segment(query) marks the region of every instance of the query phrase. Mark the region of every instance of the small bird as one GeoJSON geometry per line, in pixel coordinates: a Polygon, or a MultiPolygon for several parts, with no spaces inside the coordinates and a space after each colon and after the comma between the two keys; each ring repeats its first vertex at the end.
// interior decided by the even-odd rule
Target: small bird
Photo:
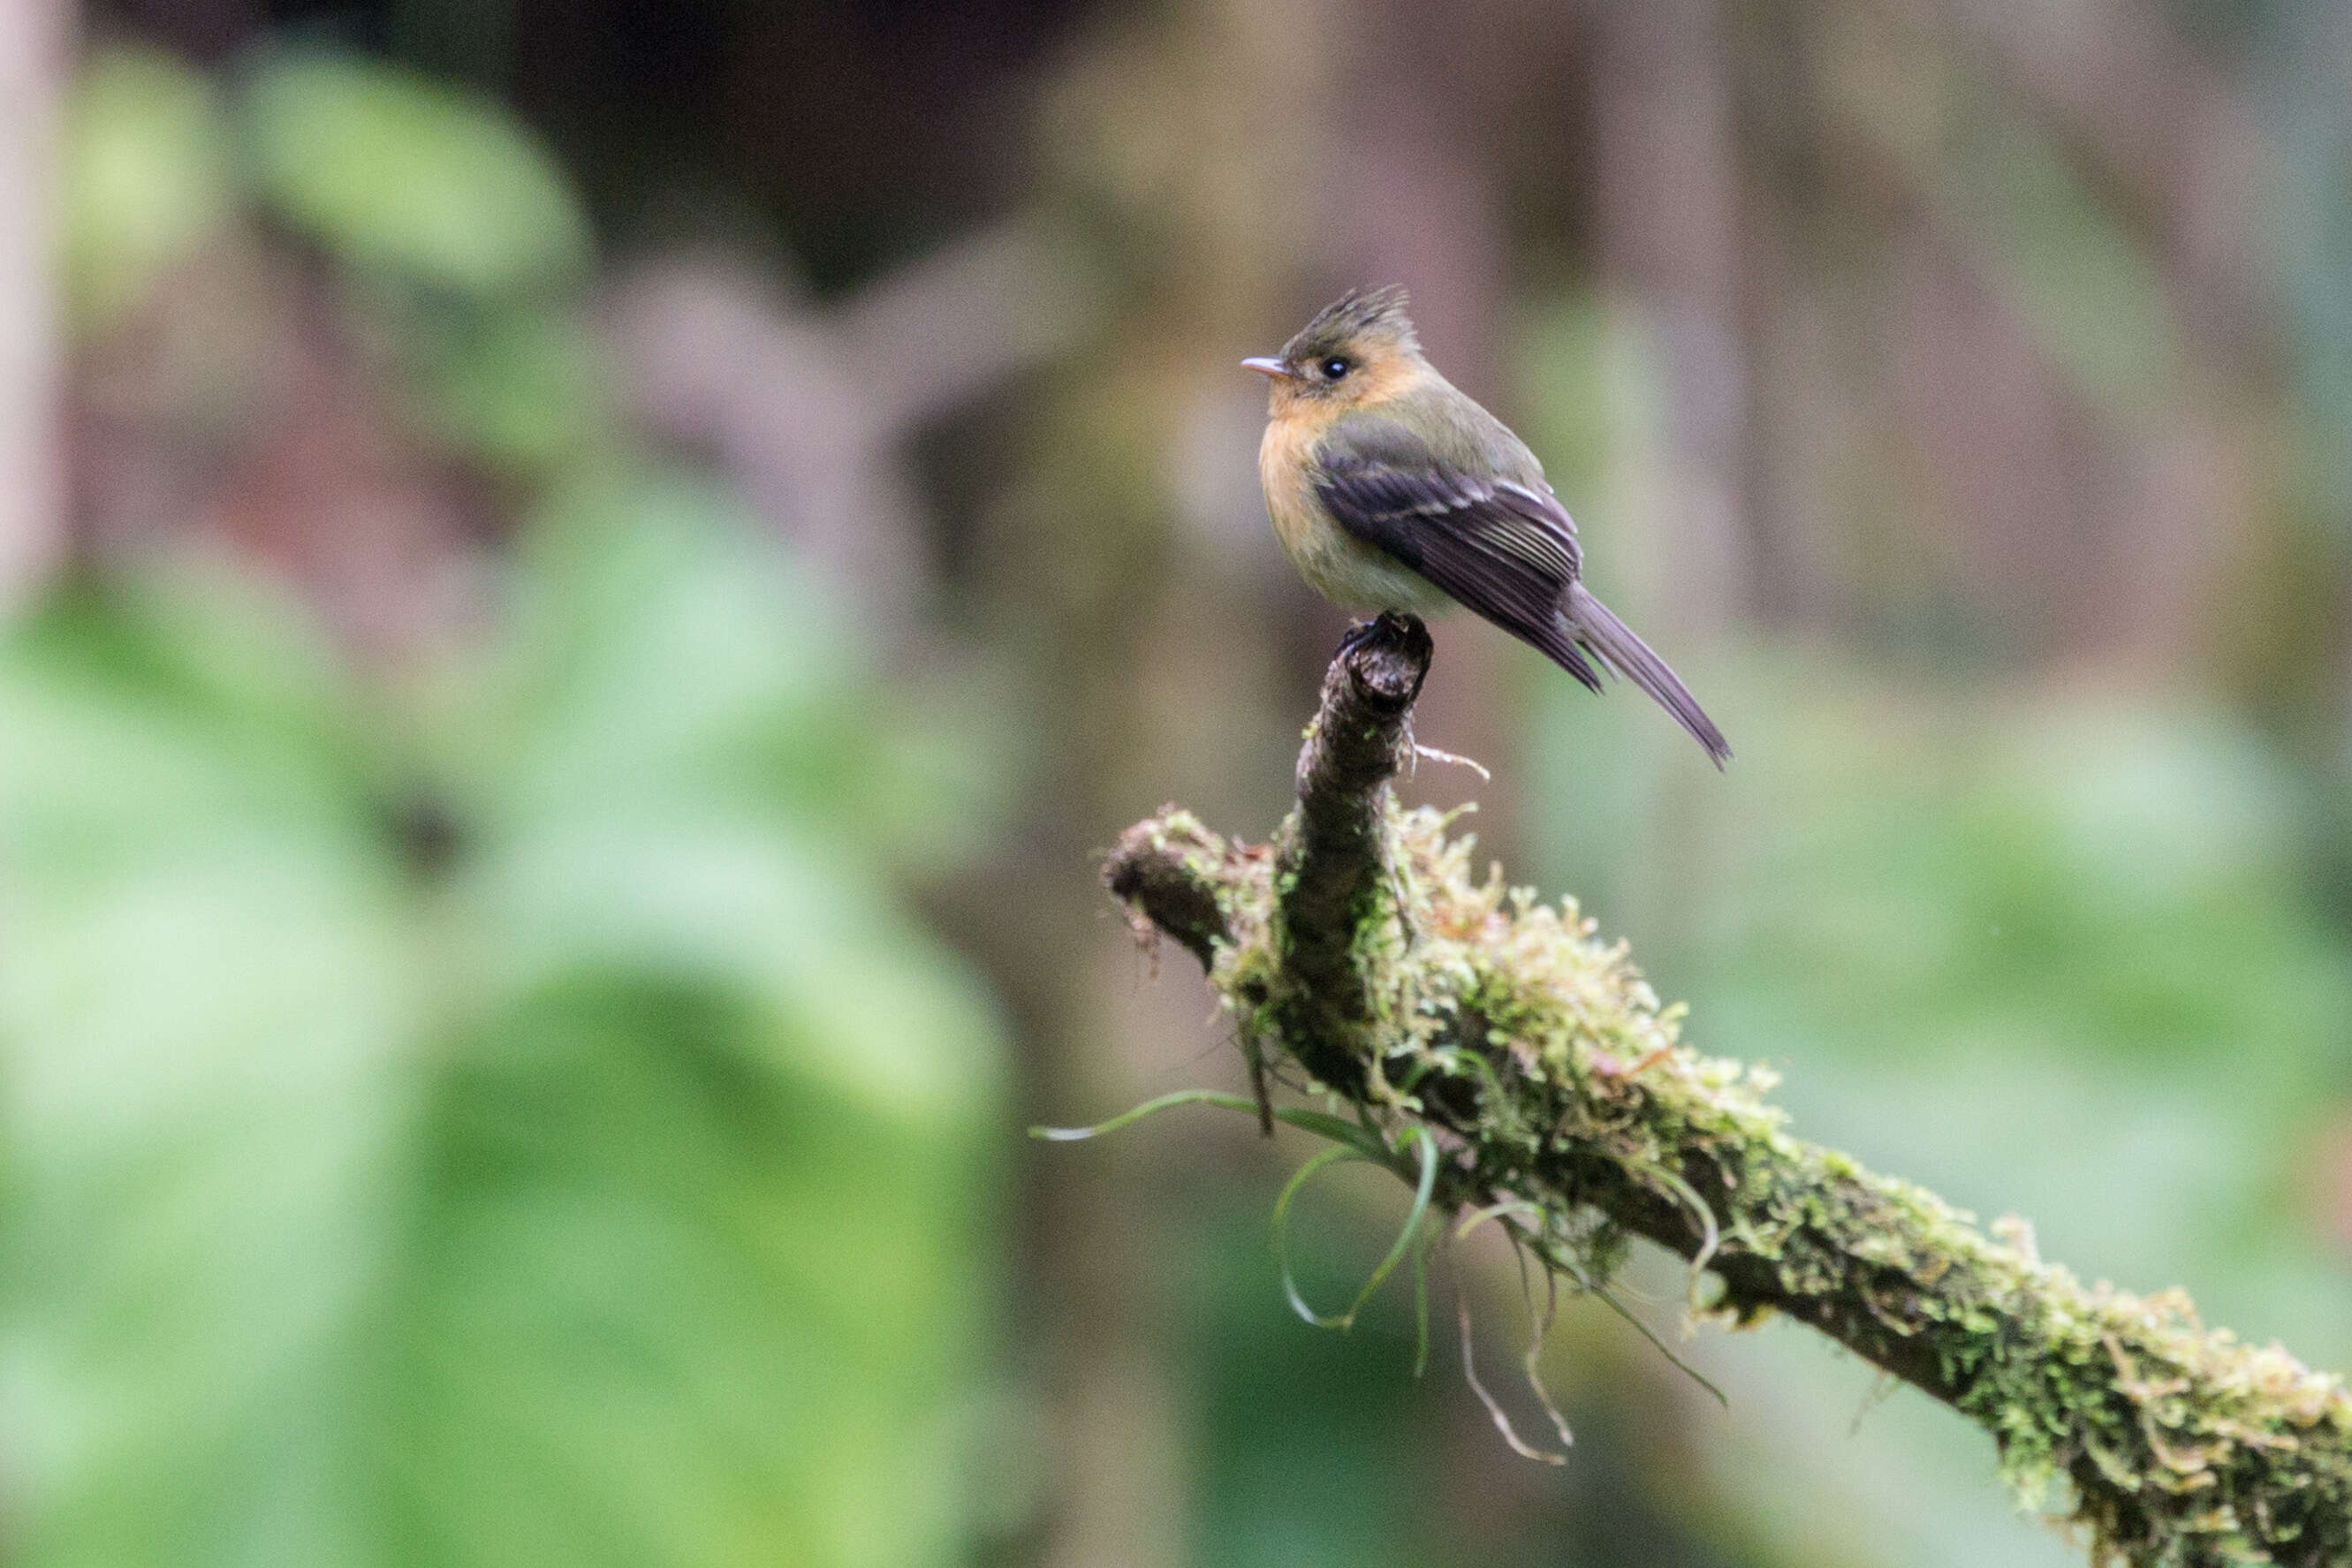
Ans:
{"type": "Polygon", "coordinates": [[[1719,768],[1731,753],[1723,736],[1668,665],[1583,586],[1577,528],[1546,480],[1539,461],[1512,431],[1444,378],[1423,358],[1401,288],[1346,294],[1318,312],[1276,355],[1241,361],[1272,382],[1259,466],[1267,508],[1280,543],[1310,586],[1344,609],[1429,615],[1456,601],[1544,653],[1596,693],[1603,668],[1619,672],[1646,692],[1701,743],[1719,768]]]}

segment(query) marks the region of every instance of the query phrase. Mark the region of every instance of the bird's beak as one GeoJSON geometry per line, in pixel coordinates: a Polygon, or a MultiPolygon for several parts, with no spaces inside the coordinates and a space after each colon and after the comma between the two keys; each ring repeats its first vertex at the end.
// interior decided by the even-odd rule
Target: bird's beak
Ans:
{"type": "Polygon", "coordinates": [[[1273,357],[1253,357],[1243,360],[1241,363],[1244,367],[1265,376],[1272,380],[1287,380],[1293,378],[1294,373],[1280,359],[1273,357]]]}

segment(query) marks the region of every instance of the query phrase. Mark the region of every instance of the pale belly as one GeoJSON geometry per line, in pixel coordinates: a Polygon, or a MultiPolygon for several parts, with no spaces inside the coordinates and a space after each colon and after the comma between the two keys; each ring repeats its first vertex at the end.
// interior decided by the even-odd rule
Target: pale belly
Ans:
{"type": "Polygon", "coordinates": [[[1328,600],[1349,611],[1370,612],[1394,610],[1428,617],[1452,607],[1454,601],[1439,589],[1387,553],[1354,538],[1331,520],[1313,494],[1304,464],[1291,461],[1280,427],[1269,425],[1261,447],[1261,476],[1271,522],[1280,544],[1308,585],[1328,600]]]}

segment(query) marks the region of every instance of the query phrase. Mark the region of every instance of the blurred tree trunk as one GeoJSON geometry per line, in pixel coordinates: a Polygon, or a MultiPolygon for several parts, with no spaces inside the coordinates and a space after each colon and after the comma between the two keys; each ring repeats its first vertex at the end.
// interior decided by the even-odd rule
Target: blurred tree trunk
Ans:
{"type": "Polygon", "coordinates": [[[1747,367],[1739,309],[1742,245],[1738,161],[1733,140],[1731,67],[1716,0],[1656,0],[1645,5],[1602,5],[1596,11],[1591,77],[1596,123],[1599,256],[1607,280],[1639,305],[1664,363],[1668,486],[1655,558],[1671,565],[1671,582],[1642,613],[1671,641],[1678,632],[1719,632],[1747,607],[1750,552],[1744,533],[1747,367]]]}
{"type": "Polygon", "coordinates": [[[2078,580],[2103,591],[2071,595],[2082,623],[2060,629],[2062,651],[2125,657],[2134,668],[2158,672],[2194,664],[2220,614],[2211,596],[2232,549],[2264,531],[2250,476],[2261,429],[2243,411],[2276,402],[2265,310],[2266,150],[2261,131],[2221,71],[2198,55],[2157,6],[2137,0],[2107,0],[2040,14],[1983,0],[1942,0],[1940,9],[1958,38],[1990,58],[2087,175],[2106,184],[2120,222],[2139,242],[2161,274],[2168,315],[2180,327],[2189,373],[2164,391],[2162,409],[2125,423],[2103,465],[2078,580]]]}
{"type": "MultiPolygon", "coordinates": [[[[1139,1029],[1134,950],[1084,873],[1129,816],[1183,779],[1223,800],[1275,800],[1286,791],[1284,617],[1219,573],[1243,571],[1261,589],[1266,532],[1251,474],[1263,393],[1234,362],[1291,329],[1289,288],[1319,217],[1313,177],[1325,162],[1328,18],[1321,5],[1187,0],[1104,16],[1041,96],[1040,159],[1044,202],[1093,234],[1118,304],[1094,342],[1045,389],[1017,480],[989,522],[987,610],[1027,683],[1034,810],[1012,857],[974,887],[961,925],[1024,1022],[1031,1106],[1045,1120],[1119,1104],[1193,1075],[1198,1010],[1183,1004],[1139,1029]],[[1138,692],[1230,694],[1214,704],[1138,702],[1138,692]]],[[[1187,1392],[1168,1364],[1177,1346],[1152,1308],[1176,1285],[1167,1230],[1168,1151],[1130,1145],[1030,1168],[1019,1316],[1030,1328],[1053,1414],[1051,1494],[1035,1548],[1047,1568],[1171,1568],[1185,1559],[1190,1488],[1187,1392]]]]}
{"type": "MultiPolygon", "coordinates": [[[[1449,378],[1510,421],[1508,365],[1497,351],[1508,281],[1508,244],[1496,174],[1497,103],[1505,100],[1505,76],[1520,63],[1508,45],[1527,30],[1517,5],[1466,7],[1434,30],[1424,9],[1390,0],[1363,5],[1348,31],[1359,43],[1336,107],[1346,129],[1328,197],[1345,241],[1321,260],[1350,286],[1407,286],[1422,342],[1449,378]]],[[[1517,741],[1506,695],[1507,661],[1517,655],[1509,643],[1465,616],[1452,619],[1440,632],[1444,650],[1419,710],[1423,740],[1490,764],[1507,762],[1517,741]]],[[[1520,843],[1511,768],[1485,780],[1462,768],[1430,768],[1414,779],[1415,799],[1447,807],[1478,801],[1483,841],[1490,852],[1509,858],[1520,843]]],[[[1349,616],[1327,611],[1311,657],[1322,660],[1349,616]]]]}
{"type": "Polygon", "coordinates": [[[58,131],[70,21],[64,0],[9,0],[0,6],[0,612],[16,607],[45,580],[63,551],[64,529],[58,405],[61,347],[51,269],[58,131]]]}

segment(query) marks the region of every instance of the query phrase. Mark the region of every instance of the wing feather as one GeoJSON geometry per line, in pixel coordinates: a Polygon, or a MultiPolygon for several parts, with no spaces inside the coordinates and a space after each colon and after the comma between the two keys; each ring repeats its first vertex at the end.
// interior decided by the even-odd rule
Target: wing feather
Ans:
{"type": "Polygon", "coordinates": [[[1603,668],[1626,675],[1661,705],[1701,743],[1719,768],[1731,753],[1722,735],[1669,666],[1580,584],[1581,553],[1573,520],[1547,486],[1467,470],[1442,457],[1412,429],[1391,419],[1362,413],[1340,420],[1318,446],[1316,492],[1329,514],[1348,534],[1396,558],[1460,602],[1542,652],[1587,686],[1600,691],[1603,668]]]}
{"type": "Polygon", "coordinates": [[[1470,472],[1440,459],[1409,427],[1375,415],[1342,420],[1322,442],[1318,454],[1317,493],[1330,514],[1349,534],[1401,559],[1465,606],[1543,651],[1586,685],[1599,690],[1599,674],[1559,622],[1568,590],[1580,570],[1581,554],[1573,521],[1548,488],[1470,472]]]}

